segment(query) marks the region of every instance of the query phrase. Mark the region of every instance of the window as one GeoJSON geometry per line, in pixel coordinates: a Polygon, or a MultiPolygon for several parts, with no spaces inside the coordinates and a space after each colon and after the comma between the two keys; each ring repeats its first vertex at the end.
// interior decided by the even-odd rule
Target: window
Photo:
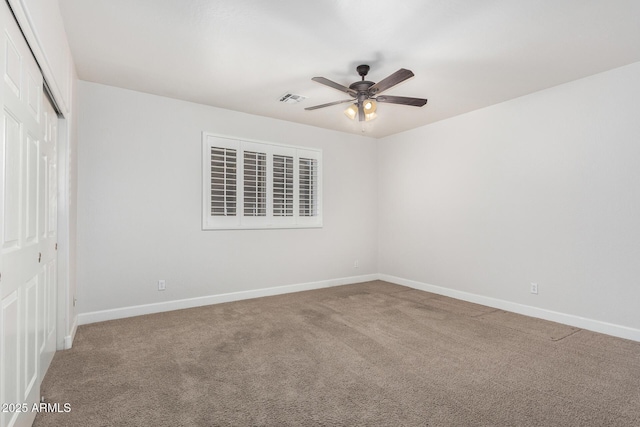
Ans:
{"type": "Polygon", "coordinates": [[[322,226],[322,150],[269,143],[239,140],[203,133],[203,229],[301,228],[322,226]]]}

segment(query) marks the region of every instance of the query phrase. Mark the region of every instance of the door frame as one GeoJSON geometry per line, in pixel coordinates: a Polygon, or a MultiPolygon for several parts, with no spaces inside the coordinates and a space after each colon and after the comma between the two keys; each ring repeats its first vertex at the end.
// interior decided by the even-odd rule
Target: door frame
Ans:
{"type": "Polygon", "coordinates": [[[75,245],[71,246],[71,227],[75,228],[75,214],[72,225],[70,214],[70,187],[70,154],[68,121],[63,117],[58,116],[58,201],[57,224],[58,234],[57,269],[57,296],[58,300],[57,309],[57,331],[56,344],[57,350],[71,349],[77,326],[77,314],[75,308],[76,297],[70,288],[71,279],[75,279],[75,245]]]}

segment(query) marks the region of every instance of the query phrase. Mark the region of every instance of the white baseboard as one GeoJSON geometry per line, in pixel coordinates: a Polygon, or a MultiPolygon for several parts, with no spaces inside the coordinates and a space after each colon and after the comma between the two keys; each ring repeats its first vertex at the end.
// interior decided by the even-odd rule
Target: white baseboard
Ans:
{"type": "Polygon", "coordinates": [[[458,299],[528,316],[556,322],[592,331],[640,342],[640,330],[633,328],[568,314],[525,305],[508,301],[437,286],[402,278],[384,274],[378,274],[380,280],[458,299]]]}
{"type": "Polygon", "coordinates": [[[369,274],[321,281],[229,293],[134,306],[84,313],[79,314],[75,320],[70,335],[65,337],[65,349],[70,349],[78,326],[98,322],[155,313],[222,303],[262,297],[364,282],[375,280],[380,280],[462,300],[528,316],[556,322],[600,333],[640,342],[640,330],[633,328],[568,314],[485,296],[433,285],[385,274],[369,274]]]}
{"type": "Polygon", "coordinates": [[[364,282],[378,279],[378,274],[356,276],[305,283],[245,291],[236,292],[155,303],[78,314],[77,325],[83,325],[98,322],[142,315],[175,310],[209,305],[255,298],[337,286],[364,282]]]}
{"type": "Polygon", "coordinates": [[[73,322],[70,333],[69,335],[65,336],[64,341],[64,350],[67,350],[72,348],[74,338],[75,338],[76,333],[78,325],[78,316],[76,315],[73,322]]]}

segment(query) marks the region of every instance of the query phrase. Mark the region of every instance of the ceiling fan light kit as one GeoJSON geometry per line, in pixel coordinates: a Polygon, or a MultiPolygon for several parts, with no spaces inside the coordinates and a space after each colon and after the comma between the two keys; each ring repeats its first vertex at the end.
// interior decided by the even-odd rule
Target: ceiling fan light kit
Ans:
{"type": "Polygon", "coordinates": [[[373,100],[366,100],[363,105],[364,111],[365,109],[365,114],[370,114],[375,112],[377,108],[377,105],[375,101],[373,100]]]}
{"type": "MultiPolygon", "coordinates": [[[[369,101],[365,101],[365,102],[363,107],[365,111],[365,121],[370,121],[376,118],[378,116],[375,112],[377,107],[376,106],[375,101],[369,101]]],[[[343,112],[349,119],[354,120],[358,113],[358,107],[357,103],[354,103],[343,112]]]]}
{"type": "Polygon", "coordinates": [[[344,112],[345,115],[349,118],[353,120],[358,114],[358,109],[357,104],[353,104],[347,108],[344,112]]]}
{"type": "Polygon", "coordinates": [[[361,81],[357,81],[347,87],[323,77],[313,77],[312,80],[348,94],[353,98],[305,108],[305,110],[313,110],[343,103],[352,102],[353,104],[347,108],[344,112],[346,116],[353,120],[358,116],[358,121],[370,121],[377,117],[376,111],[378,102],[397,104],[421,107],[427,103],[427,99],[395,96],[380,96],[379,94],[404,81],[414,76],[410,70],[404,69],[399,70],[377,83],[365,80],[365,77],[368,73],[370,66],[362,64],[355,68],[361,77],[361,81]]]}

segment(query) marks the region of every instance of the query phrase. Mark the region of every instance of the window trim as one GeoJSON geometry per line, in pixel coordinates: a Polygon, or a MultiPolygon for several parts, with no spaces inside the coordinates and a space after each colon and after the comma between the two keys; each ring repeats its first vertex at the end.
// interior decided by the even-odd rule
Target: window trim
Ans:
{"type": "Polygon", "coordinates": [[[322,211],[322,150],[313,148],[237,138],[203,131],[202,136],[202,230],[256,229],[320,228],[323,226],[322,211]],[[216,147],[236,150],[236,216],[215,216],[211,214],[211,147],[216,147]],[[244,216],[244,155],[245,151],[253,151],[267,154],[267,167],[266,176],[267,198],[266,207],[267,211],[265,216],[244,216]],[[273,203],[274,199],[274,155],[280,155],[293,157],[293,214],[289,216],[275,216],[273,203]],[[300,158],[309,158],[317,161],[317,180],[315,185],[317,210],[316,216],[301,216],[299,211],[300,203],[300,178],[299,164],[300,158]]]}

